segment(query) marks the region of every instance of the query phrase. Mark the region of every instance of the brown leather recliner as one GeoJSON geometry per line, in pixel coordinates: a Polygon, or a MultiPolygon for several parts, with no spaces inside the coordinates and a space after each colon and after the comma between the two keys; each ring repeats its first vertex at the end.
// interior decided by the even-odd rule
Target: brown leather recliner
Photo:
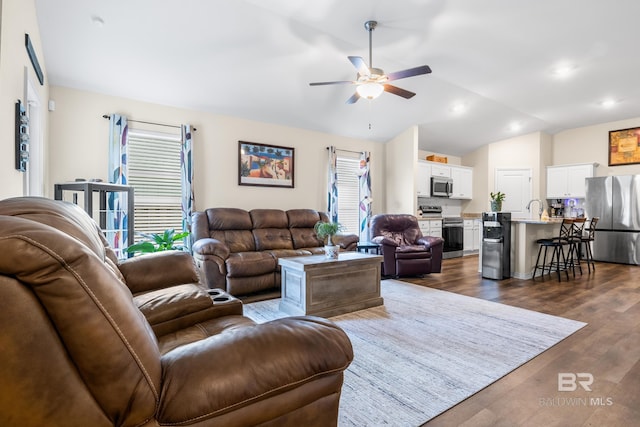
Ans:
{"type": "Polygon", "coordinates": [[[390,277],[413,276],[441,272],[443,245],[444,241],[441,237],[423,236],[415,216],[406,214],[380,214],[372,217],[370,225],[372,241],[381,245],[381,253],[383,257],[383,265],[382,274],[390,277]]]}
{"type": "Polygon", "coordinates": [[[336,425],[343,372],[354,357],[348,336],[332,322],[315,317],[294,317],[258,324],[241,315],[241,304],[231,297],[230,304],[217,306],[200,298],[208,293],[196,283],[181,283],[196,271],[186,261],[185,254],[163,254],[119,264],[112,256],[93,220],[76,205],[40,198],[19,198],[0,201],[0,426],[159,426],[163,425],[202,426],[263,426],[336,425]],[[136,300],[128,286],[133,281],[142,300],[136,300]],[[197,308],[188,307],[190,293],[197,308]],[[176,270],[192,271],[184,276],[176,270]],[[177,305],[168,300],[178,297],[177,305]],[[148,320],[156,319],[155,328],[148,320]]]}

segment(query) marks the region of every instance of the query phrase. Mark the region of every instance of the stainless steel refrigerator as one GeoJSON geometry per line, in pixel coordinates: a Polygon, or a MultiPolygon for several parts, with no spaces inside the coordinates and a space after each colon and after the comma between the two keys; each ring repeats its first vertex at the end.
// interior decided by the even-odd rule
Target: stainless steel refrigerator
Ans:
{"type": "Polygon", "coordinates": [[[600,261],[640,265],[640,175],[625,175],[621,176],[595,177],[586,179],[586,190],[585,213],[588,219],[595,217],[600,218],[597,224],[593,245],[593,259],[600,261]]]}

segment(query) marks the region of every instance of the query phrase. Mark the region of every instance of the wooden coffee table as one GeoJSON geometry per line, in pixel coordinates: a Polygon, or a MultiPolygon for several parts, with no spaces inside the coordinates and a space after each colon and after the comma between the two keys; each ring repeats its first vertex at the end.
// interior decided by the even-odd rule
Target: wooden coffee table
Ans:
{"type": "Polygon", "coordinates": [[[322,255],[280,258],[282,295],[279,309],[291,315],[312,315],[327,317],[381,305],[384,299],[380,296],[381,264],[383,257],[378,255],[372,255],[349,251],[340,253],[338,259],[329,259],[322,255]]]}

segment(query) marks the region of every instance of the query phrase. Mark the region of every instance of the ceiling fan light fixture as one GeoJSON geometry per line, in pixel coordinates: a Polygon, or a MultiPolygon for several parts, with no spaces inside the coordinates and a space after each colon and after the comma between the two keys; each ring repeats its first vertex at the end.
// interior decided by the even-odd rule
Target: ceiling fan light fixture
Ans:
{"type": "Polygon", "coordinates": [[[368,99],[374,99],[381,95],[384,90],[384,86],[376,82],[370,82],[357,85],[356,91],[359,96],[368,99]]]}

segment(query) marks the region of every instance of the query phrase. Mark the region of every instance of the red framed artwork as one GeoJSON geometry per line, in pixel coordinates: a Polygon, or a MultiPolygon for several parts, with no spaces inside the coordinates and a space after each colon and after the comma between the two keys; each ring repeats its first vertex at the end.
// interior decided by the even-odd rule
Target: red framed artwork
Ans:
{"type": "Polygon", "coordinates": [[[625,165],[630,164],[636,164],[640,163],[640,127],[632,128],[611,131],[609,133],[609,150],[608,152],[609,166],[625,165]]]}

